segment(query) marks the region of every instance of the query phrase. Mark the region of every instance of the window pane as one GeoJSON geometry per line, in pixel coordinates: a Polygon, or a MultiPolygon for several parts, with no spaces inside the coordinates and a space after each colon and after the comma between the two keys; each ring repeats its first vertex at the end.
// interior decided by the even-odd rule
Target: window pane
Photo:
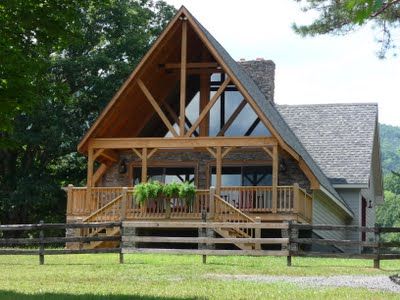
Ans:
{"type": "MultiPolygon", "coordinates": [[[[222,170],[221,182],[222,186],[240,186],[241,184],[241,167],[223,167],[222,170]]],[[[211,183],[212,187],[216,185],[216,168],[212,167],[211,183]]]]}
{"type": "Polygon", "coordinates": [[[250,166],[248,167],[244,167],[243,170],[243,185],[246,186],[268,186],[272,185],[272,167],[270,166],[250,166]]]}

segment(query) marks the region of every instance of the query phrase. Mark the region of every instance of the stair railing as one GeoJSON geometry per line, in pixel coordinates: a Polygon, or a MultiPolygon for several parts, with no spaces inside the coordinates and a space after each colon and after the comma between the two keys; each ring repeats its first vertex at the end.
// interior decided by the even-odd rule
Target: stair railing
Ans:
{"type": "MultiPolygon", "coordinates": [[[[220,196],[215,194],[214,197],[214,203],[215,207],[214,216],[214,220],[217,222],[240,223],[256,223],[256,221],[226,201],[220,196]]],[[[254,228],[239,228],[239,231],[250,237],[254,237],[254,228]]]]}

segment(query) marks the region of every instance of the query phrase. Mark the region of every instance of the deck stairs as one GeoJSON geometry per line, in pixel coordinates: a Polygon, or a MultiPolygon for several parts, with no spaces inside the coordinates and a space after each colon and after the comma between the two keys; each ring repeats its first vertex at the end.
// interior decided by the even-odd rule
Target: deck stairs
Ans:
{"type": "MultiPolygon", "coordinates": [[[[221,197],[217,195],[214,195],[215,210],[213,218],[215,222],[234,223],[255,223],[255,220],[250,217],[226,201],[221,197]]],[[[109,222],[121,220],[121,214],[122,194],[94,212],[89,216],[82,221],[84,222],[109,222]]],[[[233,228],[221,228],[215,229],[215,232],[223,238],[247,238],[254,237],[254,229],[235,227],[233,228]]],[[[113,236],[120,235],[120,230],[118,226],[114,228],[106,228],[86,229],[80,234],[83,236],[113,236]]],[[[119,246],[119,242],[113,241],[94,241],[92,242],[84,244],[80,247],[89,249],[102,248],[110,248],[119,246]]],[[[255,248],[255,243],[234,243],[237,247],[243,250],[250,250],[255,248]]]]}

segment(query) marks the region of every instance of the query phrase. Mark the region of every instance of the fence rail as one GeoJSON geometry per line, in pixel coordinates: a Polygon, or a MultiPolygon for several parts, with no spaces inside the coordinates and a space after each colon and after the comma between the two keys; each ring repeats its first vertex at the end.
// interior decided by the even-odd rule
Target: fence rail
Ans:
{"type": "Polygon", "coordinates": [[[290,266],[292,257],[323,257],[365,259],[373,259],[375,268],[380,268],[380,260],[400,259],[400,241],[384,241],[380,234],[391,233],[400,233],[400,227],[367,227],[336,225],[316,225],[289,223],[269,223],[249,222],[245,223],[233,222],[206,222],[203,218],[203,222],[161,221],[93,222],[89,223],[52,223],[0,225],[0,234],[15,231],[37,231],[38,236],[26,238],[0,238],[0,255],[38,255],[40,264],[44,264],[44,255],[98,253],[119,253],[121,264],[126,253],[161,253],[202,255],[205,263],[207,255],[238,255],[261,256],[286,256],[288,265],[290,266]],[[342,239],[321,239],[309,237],[300,237],[299,231],[308,232],[314,230],[322,231],[363,232],[373,233],[374,239],[369,241],[365,241],[342,239]],[[62,229],[66,230],[73,229],[82,232],[89,230],[95,231],[100,228],[118,229],[120,233],[132,232],[128,235],[115,234],[111,236],[103,235],[56,237],[45,235],[45,230],[62,229]],[[45,249],[49,245],[54,244],[77,243],[90,243],[92,242],[119,242],[119,247],[114,248],[78,249],[45,249]],[[368,250],[368,252],[326,252],[306,251],[303,245],[316,245],[338,247],[357,247],[368,250]],[[222,229],[234,230],[239,229],[248,229],[255,233],[249,236],[225,237],[218,237],[209,234],[222,229]],[[172,229],[168,236],[136,235],[136,229],[172,229]],[[174,236],[173,229],[193,229],[198,231],[198,236],[174,236]],[[262,237],[261,230],[281,230],[281,237],[262,237]],[[252,245],[252,248],[236,250],[219,249],[222,245],[252,245]],[[275,246],[274,250],[269,249],[271,245],[275,246]],[[27,246],[37,248],[20,248],[27,246]],[[11,248],[18,245],[19,248],[11,248]],[[185,249],[189,246],[193,249],[185,249]]]}

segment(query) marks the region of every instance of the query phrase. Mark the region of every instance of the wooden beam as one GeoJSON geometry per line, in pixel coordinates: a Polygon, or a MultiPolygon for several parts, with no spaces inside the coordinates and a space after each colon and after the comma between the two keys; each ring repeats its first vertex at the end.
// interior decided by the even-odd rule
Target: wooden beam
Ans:
{"type": "Polygon", "coordinates": [[[107,164],[103,163],[102,163],[98,169],[96,171],[93,176],[93,185],[95,186],[102,177],[109,167],[107,164]]]}
{"type": "MultiPolygon", "coordinates": [[[[217,68],[219,67],[218,63],[214,62],[187,62],[186,65],[187,69],[202,69],[207,68],[205,69],[212,68],[217,68]]],[[[168,63],[159,66],[167,69],[181,69],[181,63],[168,63]]]]}
{"type": "Polygon", "coordinates": [[[190,128],[186,134],[187,137],[190,137],[194,130],[198,127],[200,123],[205,117],[216,102],[221,94],[229,83],[230,82],[230,78],[228,77],[220,87],[217,92],[213,95],[212,99],[209,101],[204,109],[200,114],[198,118],[191,128],[190,128]]]}
{"type": "Polygon", "coordinates": [[[272,213],[276,213],[277,211],[277,205],[278,195],[277,191],[278,181],[278,167],[279,169],[278,160],[278,146],[276,145],[274,146],[273,147],[273,156],[272,175],[272,213]]]}
{"type": "Polygon", "coordinates": [[[272,158],[273,158],[273,152],[269,149],[266,147],[262,147],[263,150],[272,158]]]}
{"type": "Polygon", "coordinates": [[[229,152],[235,148],[236,147],[227,147],[222,153],[222,158],[224,158],[229,152]]]}
{"type": "Polygon", "coordinates": [[[141,178],[141,182],[143,183],[147,182],[147,148],[143,148],[142,151],[142,161],[141,178]]]}
{"type": "Polygon", "coordinates": [[[158,149],[156,148],[152,149],[149,153],[148,152],[147,159],[149,159],[156,153],[158,149]]]}
{"type": "Polygon", "coordinates": [[[136,148],[132,148],[132,151],[140,158],[138,159],[142,159],[142,155],[136,148]]]}
{"type": "Polygon", "coordinates": [[[180,138],[94,138],[90,140],[95,148],[116,149],[149,148],[160,148],[158,149],[175,148],[181,149],[190,148],[198,148],[215,147],[219,146],[224,147],[260,147],[277,145],[277,140],[272,137],[205,137],[189,138],[185,137],[180,138]]]}
{"type": "Polygon", "coordinates": [[[199,27],[195,20],[191,17],[190,13],[186,10],[188,20],[192,26],[193,29],[198,35],[201,40],[205,45],[209,51],[221,66],[222,69],[227,73],[244,97],[255,111],[261,120],[271,133],[273,135],[278,139],[279,143],[285,151],[287,151],[294,159],[298,161],[300,157],[280,136],[259,106],[255,101],[250,95],[238,78],[236,78],[231,70],[223,60],[220,55],[217,51],[209,41],[207,37],[204,33],[199,27]]]}
{"type": "Polygon", "coordinates": [[[101,156],[111,161],[112,162],[118,162],[119,158],[119,154],[111,149],[102,149],[105,150],[101,152],[100,156],[101,156]]]}
{"type": "Polygon", "coordinates": [[[180,78],[180,113],[179,120],[180,136],[184,136],[185,132],[185,119],[186,97],[186,86],[187,52],[187,23],[185,17],[182,21],[182,27],[181,50],[181,66],[180,71],[181,69],[180,78]]]}
{"type": "MultiPolygon", "coordinates": [[[[179,118],[168,103],[164,102],[163,103],[164,107],[166,108],[169,114],[173,119],[176,124],[179,124],[179,118]]],[[[185,123],[188,129],[189,128],[192,126],[192,125],[189,119],[185,116],[185,123]]],[[[195,130],[194,135],[197,136],[198,136],[197,132],[195,130]]]]}
{"type": "Polygon", "coordinates": [[[247,102],[244,98],[239,105],[235,110],[227,121],[219,132],[218,132],[217,136],[223,136],[227,130],[232,124],[237,117],[243,109],[246,106],[247,102]]]}
{"type": "Polygon", "coordinates": [[[299,163],[299,167],[310,181],[310,188],[313,189],[318,189],[320,188],[320,184],[317,178],[316,177],[302,158],[300,158],[299,163]]]}
{"type": "Polygon", "coordinates": [[[213,149],[212,151],[212,148],[208,147],[206,148],[209,153],[215,158],[216,158],[216,154],[213,149]]]}
{"type": "Polygon", "coordinates": [[[222,174],[222,158],[221,147],[217,147],[216,150],[216,189],[216,194],[219,195],[220,195],[221,188],[222,174]]]}
{"type": "Polygon", "coordinates": [[[257,126],[260,122],[260,118],[257,117],[253,123],[251,125],[247,131],[246,130],[245,136],[250,136],[253,132],[257,126]]]}
{"type": "Polygon", "coordinates": [[[165,115],[161,109],[157,102],[153,97],[150,92],[144,84],[139,78],[137,81],[137,82],[139,86],[145,95],[164,123],[169,130],[174,136],[178,136],[178,135],[166,116],[165,115]]]}
{"type": "MultiPolygon", "coordinates": [[[[199,108],[199,112],[203,111],[205,108],[209,100],[210,96],[210,90],[209,81],[210,77],[209,74],[201,74],[200,77],[200,91],[199,108]]],[[[207,113],[203,120],[200,122],[199,127],[199,135],[202,136],[208,136],[209,134],[209,113],[207,113]]]]}
{"type": "Polygon", "coordinates": [[[179,124],[179,118],[172,108],[171,107],[167,102],[163,102],[162,104],[166,109],[167,111],[170,115],[176,124],[179,124]]]}
{"type": "Polygon", "coordinates": [[[106,150],[104,149],[98,149],[98,150],[94,152],[93,159],[94,161],[106,150]]]}
{"type": "Polygon", "coordinates": [[[87,186],[88,188],[93,186],[93,180],[94,162],[94,149],[91,147],[90,146],[88,150],[87,173],[87,186]]]}

